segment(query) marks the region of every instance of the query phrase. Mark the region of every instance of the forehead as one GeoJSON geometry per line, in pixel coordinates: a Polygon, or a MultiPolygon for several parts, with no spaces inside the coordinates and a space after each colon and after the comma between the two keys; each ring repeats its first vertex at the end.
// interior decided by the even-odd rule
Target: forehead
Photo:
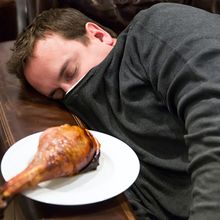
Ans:
{"type": "Polygon", "coordinates": [[[58,35],[54,34],[55,35],[49,35],[45,37],[47,38],[41,39],[36,41],[32,56],[28,59],[24,70],[24,74],[28,82],[37,90],[42,94],[47,95],[52,86],[54,86],[54,80],[60,69],[62,65],[68,57],[72,52],[72,48],[69,47],[69,41],[65,39],[58,35]]]}
{"type": "Polygon", "coordinates": [[[57,51],[65,47],[65,45],[69,44],[71,40],[66,39],[61,36],[57,34],[53,33],[54,34],[48,34],[43,38],[36,40],[33,51],[33,56],[35,57],[42,56],[46,54],[48,54],[44,52],[48,52],[48,49],[51,53],[57,51]]]}

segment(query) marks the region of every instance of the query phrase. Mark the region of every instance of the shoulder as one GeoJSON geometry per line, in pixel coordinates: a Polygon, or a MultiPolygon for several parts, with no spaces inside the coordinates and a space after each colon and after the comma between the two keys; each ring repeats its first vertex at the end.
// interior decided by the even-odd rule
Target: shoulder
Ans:
{"type": "Polygon", "coordinates": [[[201,16],[208,16],[213,15],[213,13],[206,11],[202,9],[197,8],[192,6],[179,3],[157,3],[147,9],[141,10],[138,14],[145,16],[145,14],[150,14],[151,17],[156,16],[157,18],[159,17],[163,17],[165,19],[167,19],[175,17],[183,17],[186,19],[187,19],[187,15],[190,15],[194,17],[201,16]],[[165,17],[162,16],[167,16],[165,17]]]}
{"type": "Polygon", "coordinates": [[[214,20],[217,20],[219,25],[220,15],[216,14],[188,5],[186,5],[178,3],[158,3],[147,9],[142,10],[135,16],[133,20],[134,22],[141,21],[150,24],[159,25],[163,25],[168,26],[175,23],[178,24],[190,24],[190,22],[198,24],[202,21],[203,22],[214,22],[214,20]]]}
{"type": "Polygon", "coordinates": [[[181,41],[184,37],[201,38],[207,38],[215,36],[219,36],[220,30],[219,32],[220,15],[214,14],[204,10],[196,8],[191,6],[178,3],[158,3],[150,8],[140,11],[134,18],[130,25],[130,30],[134,30],[135,33],[150,34],[159,38],[163,38],[164,40],[169,41],[176,37],[181,41]]]}

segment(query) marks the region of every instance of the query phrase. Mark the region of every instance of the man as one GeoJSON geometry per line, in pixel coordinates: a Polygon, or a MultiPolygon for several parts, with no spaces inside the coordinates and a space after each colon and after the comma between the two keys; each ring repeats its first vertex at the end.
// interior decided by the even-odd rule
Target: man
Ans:
{"type": "Polygon", "coordinates": [[[39,92],[54,99],[62,99],[67,108],[79,116],[92,129],[107,133],[117,137],[125,142],[135,150],[141,162],[141,170],[138,179],[126,193],[139,219],[194,219],[198,220],[211,219],[220,219],[220,40],[220,16],[213,14],[188,6],[166,3],[156,5],[147,10],[140,12],[123,32],[116,38],[113,33],[89,19],[71,9],[58,9],[45,12],[35,19],[33,23],[17,40],[9,66],[12,72],[16,72],[19,77],[26,80],[39,92]]]}

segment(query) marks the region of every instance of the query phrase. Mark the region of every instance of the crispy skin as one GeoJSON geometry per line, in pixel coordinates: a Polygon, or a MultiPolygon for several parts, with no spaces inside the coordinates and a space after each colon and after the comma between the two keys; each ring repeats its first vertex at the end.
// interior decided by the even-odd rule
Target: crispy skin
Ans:
{"type": "Polygon", "coordinates": [[[28,188],[36,186],[40,182],[52,179],[59,177],[67,176],[71,176],[75,175],[84,169],[89,166],[90,163],[96,163],[95,167],[91,166],[93,170],[98,165],[97,161],[99,157],[100,150],[100,146],[99,142],[95,139],[89,131],[81,128],[77,126],[71,126],[66,124],[61,126],[49,128],[44,131],[41,135],[39,141],[38,149],[32,161],[25,170],[20,173],[11,179],[7,182],[1,187],[0,200],[0,207],[4,208],[7,204],[7,202],[11,197],[20,192],[28,188]]]}

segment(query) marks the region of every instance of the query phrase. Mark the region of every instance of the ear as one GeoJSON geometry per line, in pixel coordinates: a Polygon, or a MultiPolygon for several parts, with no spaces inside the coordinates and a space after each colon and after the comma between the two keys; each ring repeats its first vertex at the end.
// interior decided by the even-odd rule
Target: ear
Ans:
{"type": "Polygon", "coordinates": [[[112,46],[113,45],[114,45],[115,40],[108,32],[103,29],[98,25],[92,22],[87,22],[85,26],[86,31],[87,35],[90,39],[95,39],[112,46]]]}

